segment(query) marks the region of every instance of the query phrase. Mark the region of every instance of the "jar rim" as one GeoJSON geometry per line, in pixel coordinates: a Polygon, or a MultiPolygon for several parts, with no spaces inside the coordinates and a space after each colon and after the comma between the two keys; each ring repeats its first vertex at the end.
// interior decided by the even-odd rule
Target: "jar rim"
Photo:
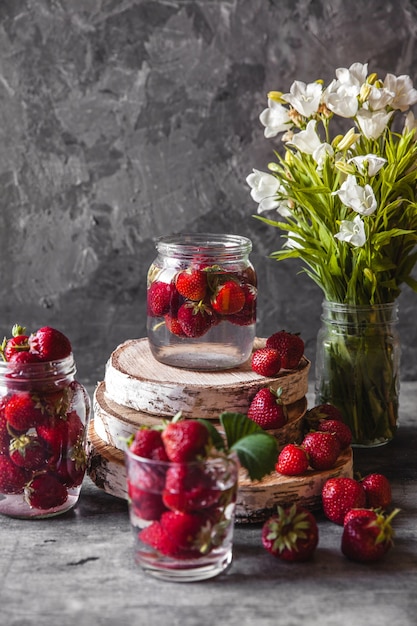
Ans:
{"type": "Polygon", "coordinates": [[[12,361],[0,361],[0,380],[6,377],[15,381],[23,382],[26,381],[48,381],[53,379],[66,378],[64,377],[75,375],[76,371],[76,366],[73,354],[72,352],[66,358],[49,361],[42,361],[23,363],[12,361]]]}
{"type": "Polygon", "coordinates": [[[245,253],[248,254],[252,249],[252,241],[248,238],[244,236],[232,234],[210,233],[187,233],[181,233],[168,235],[157,238],[155,244],[158,251],[169,254],[193,255],[200,253],[210,256],[220,255],[233,255],[245,253]]]}

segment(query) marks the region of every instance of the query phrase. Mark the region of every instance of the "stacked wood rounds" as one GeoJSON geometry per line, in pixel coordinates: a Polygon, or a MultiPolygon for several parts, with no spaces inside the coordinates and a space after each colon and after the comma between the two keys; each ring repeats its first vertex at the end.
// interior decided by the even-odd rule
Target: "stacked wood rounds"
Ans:
{"type": "MultiPolygon", "coordinates": [[[[281,398],[288,411],[288,423],[283,427],[271,432],[277,439],[277,449],[288,442],[300,442],[303,435],[303,420],[307,407],[308,375],[311,364],[304,356],[296,370],[282,370],[275,378],[267,378],[252,372],[249,360],[238,368],[217,372],[199,372],[167,366],[158,362],[153,356],[146,338],[129,340],[117,347],[107,362],[104,380],[97,385],[93,401],[93,416],[89,428],[89,455],[87,472],[95,484],[112,495],[126,499],[126,479],[124,463],[124,447],[127,438],[143,425],[153,426],[171,418],[180,411],[185,418],[205,418],[217,425],[219,416],[224,411],[246,414],[252,399],[259,389],[267,386],[282,390],[281,398]]],[[[241,470],[236,517],[237,522],[260,522],[279,504],[288,504],[298,501],[313,509],[320,505],[321,486],[329,476],[352,476],[352,455],[350,449],[339,460],[331,472],[309,472],[306,476],[290,478],[273,473],[264,480],[252,483],[241,470]]],[[[254,349],[264,345],[264,340],[256,339],[254,349]]]]}

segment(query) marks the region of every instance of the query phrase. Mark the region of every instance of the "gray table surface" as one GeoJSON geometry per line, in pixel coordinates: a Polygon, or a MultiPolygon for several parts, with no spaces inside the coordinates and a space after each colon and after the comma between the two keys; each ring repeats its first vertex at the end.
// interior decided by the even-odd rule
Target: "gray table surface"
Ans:
{"type": "Polygon", "coordinates": [[[129,523],[126,503],[100,490],[86,476],[77,508],[65,515],[47,520],[24,521],[5,517],[0,517],[0,622],[1,626],[101,625],[106,626],[172,625],[191,626],[222,624],[229,626],[264,625],[293,626],[309,625],[326,626],[383,626],[392,624],[416,626],[417,622],[417,430],[416,405],[417,383],[402,383],[400,399],[400,427],[394,441],[382,448],[354,450],[355,469],[363,474],[373,471],[384,472],[392,483],[394,504],[402,509],[395,521],[396,535],[394,548],[377,564],[367,565],[349,562],[340,551],[341,527],[330,523],[318,512],[320,539],[314,559],[306,564],[289,564],[276,560],[263,549],[260,538],[261,525],[236,526],[233,563],[229,570],[215,579],[196,583],[161,582],[145,574],[134,564],[132,554],[133,540],[129,523]]]}

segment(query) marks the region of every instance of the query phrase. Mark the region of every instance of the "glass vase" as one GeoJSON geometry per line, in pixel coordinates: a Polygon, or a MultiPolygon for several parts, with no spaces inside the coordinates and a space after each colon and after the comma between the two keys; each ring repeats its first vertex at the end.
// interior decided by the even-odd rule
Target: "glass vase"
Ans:
{"type": "Polygon", "coordinates": [[[322,324],[317,340],[315,379],[316,404],[331,403],[339,409],[352,432],[352,445],[360,447],[370,447],[387,444],[394,436],[398,424],[400,343],[397,330],[398,314],[398,306],[395,302],[371,306],[348,305],[326,301],[323,303],[322,324]]]}

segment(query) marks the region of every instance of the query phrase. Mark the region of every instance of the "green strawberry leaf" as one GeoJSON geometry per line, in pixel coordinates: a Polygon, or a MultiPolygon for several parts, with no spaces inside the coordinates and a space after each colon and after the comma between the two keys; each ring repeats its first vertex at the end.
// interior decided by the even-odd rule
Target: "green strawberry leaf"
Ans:
{"type": "Polygon", "coordinates": [[[277,459],[277,444],[274,437],[265,432],[255,432],[240,439],[234,443],[231,449],[237,453],[241,465],[246,469],[251,480],[260,480],[274,470],[277,459]]]}
{"type": "Polygon", "coordinates": [[[218,450],[223,451],[225,450],[226,446],[224,439],[212,423],[208,420],[199,418],[201,419],[196,420],[201,423],[208,429],[213,446],[218,450]]]}
{"type": "Polygon", "coordinates": [[[266,475],[270,473],[274,470],[277,459],[277,443],[275,438],[271,435],[267,433],[257,424],[245,415],[238,413],[223,412],[220,416],[220,422],[224,430],[229,451],[235,451],[239,458],[241,464],[247,471],[251,480],[260,480],[266,475]]]}
{"type": "Polygon", "coordinates": [[[225,433],[228,447],[230,450],[234,444],[240,439],[256,432],[264,433],[265,432],[260,426],[243,414],[227,412],[222,412],[219,417],[220,421],[225,433]]]}

